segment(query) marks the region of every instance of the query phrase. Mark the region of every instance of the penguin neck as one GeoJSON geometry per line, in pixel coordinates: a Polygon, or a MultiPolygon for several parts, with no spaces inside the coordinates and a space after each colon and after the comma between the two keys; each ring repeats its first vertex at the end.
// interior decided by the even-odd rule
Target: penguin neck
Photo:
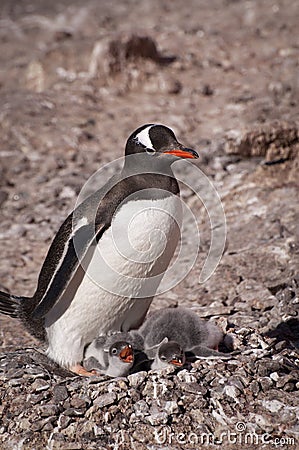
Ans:
{"type": "Polygon", "coordinates": [[[156,173],[174,177],[174,176],[169,159],[155,156],[156,155],[150,156],[145,153],[139,153],[133,154],[126,155],[123,170],[124,174],[156,173]]]}
{"type": "Polygon", "coordinates": [[[134,180],[134,184],[137,190],[143,189],[154,188],[169,192],[176,195],[179,194],[179,186],[174,174],[168,161],[163,160],[162,158],[148,157],[148,154],[144,157],[140,157],[140,153],[136,155],[129,155],[126,159],[121,174],[121,178],[128,180],[129,183],[134,180]]]}

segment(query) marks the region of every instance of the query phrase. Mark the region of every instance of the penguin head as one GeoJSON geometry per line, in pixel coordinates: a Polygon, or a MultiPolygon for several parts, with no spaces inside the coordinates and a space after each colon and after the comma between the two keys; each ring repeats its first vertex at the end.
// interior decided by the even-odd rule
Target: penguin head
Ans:
{"type": "Polygon", "coordinates": [[[165,366],[170,364],[176,366],[181,367],[184,365],[185,361],[185,354],[182,348],[177,342],[173,341],[169,341],[166,343],[161,344],[158,350],[158,355],[157,355],[162,365],[165,366]]]}
{"type": "Polygon", "coordinates": [[[127,155],[125,156],[143,153],[146,154],[149,159],[154,158],[169,162],[170,165],[179,158],[190,159],[198,158],[198,154],[193,150],[185,147],[177,141],[175,134],[171,129],[163,125],[157,124],[145,124],[134,131],[127,141],[125,154],[127,155]]]}
{"type": "Polygon", "coordinates": [[[119,341],[110,346],[109,351],[109,356],[114,359],[117,359],[123,363],[130,364],[134,363],[134,354],[132,346],[127,342],[123,341],[119,341]]]}

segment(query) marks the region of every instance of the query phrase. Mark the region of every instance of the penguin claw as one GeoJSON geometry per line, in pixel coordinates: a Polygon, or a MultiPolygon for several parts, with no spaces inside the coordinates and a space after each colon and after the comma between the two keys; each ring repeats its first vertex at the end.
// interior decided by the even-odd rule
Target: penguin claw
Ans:
{"type": "Polygon", "coordinates": [[[76,364],[76,365],[71,367],[70,370],[80,376],[83,376],[88,377],[98,375],[98,372],[95,370],[93,370],[89,371],[84,368],[81,364],[76,364]]]}

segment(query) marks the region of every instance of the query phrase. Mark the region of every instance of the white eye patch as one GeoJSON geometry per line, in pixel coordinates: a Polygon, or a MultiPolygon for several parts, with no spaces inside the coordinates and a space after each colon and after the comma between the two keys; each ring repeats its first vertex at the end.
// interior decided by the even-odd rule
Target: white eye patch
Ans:
{"type": "Polygon", "coordinates": [[[149,131],[152,127],[154,125],[151,125],[144,129],[139,133],[136,135],[135,139],[138,143],[151,150],[155,151],[151,140],[149,135],[149,131]]]}

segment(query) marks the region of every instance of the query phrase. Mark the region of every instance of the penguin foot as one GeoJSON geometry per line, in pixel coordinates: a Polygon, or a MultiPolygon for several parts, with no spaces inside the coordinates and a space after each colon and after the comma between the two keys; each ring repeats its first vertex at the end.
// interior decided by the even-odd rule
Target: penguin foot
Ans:
{"type": "Polygon", "coordinates": [[[80,376],[84,376],[88,377],[98,375],[98,372],[95,370],[89,371],[84,368],[81,364],[77,364],[71,367],[70,366],[70,370],[80,376]]]}

